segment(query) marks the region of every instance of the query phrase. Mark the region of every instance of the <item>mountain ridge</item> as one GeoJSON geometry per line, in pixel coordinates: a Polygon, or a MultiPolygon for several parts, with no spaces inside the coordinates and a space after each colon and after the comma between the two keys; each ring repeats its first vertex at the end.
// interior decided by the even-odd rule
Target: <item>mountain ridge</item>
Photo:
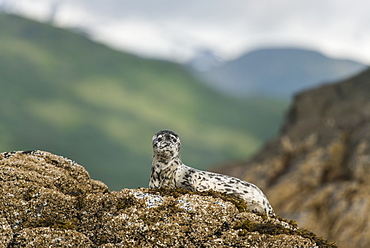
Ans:
{"type": "Polygon", "coordinates": [[[262,48],[251,51],[233,60],[225,62],[206,71],[202,72],[197,72],[196,74],[207,81],[209,85],[233,95],[262,95],[283,98],[289,98],[300,91],[320,85],[318,84],[333,82],[352,76],[366,69],[367,65],[351,60],[345,59],[336,59],[330,58],[317,51],[301,48],[286,47],[282,48],[272,48],[262,48]]]}

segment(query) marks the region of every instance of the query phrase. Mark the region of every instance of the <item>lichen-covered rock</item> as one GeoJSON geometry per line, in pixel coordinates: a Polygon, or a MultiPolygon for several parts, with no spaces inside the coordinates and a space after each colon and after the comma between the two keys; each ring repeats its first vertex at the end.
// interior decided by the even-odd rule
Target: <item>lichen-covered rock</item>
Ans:
{"type": "Polygon", "coordinates": [[[93,247],[93,243],[83,234],[74,230],[62,229],[56,229],[48,227],[39,227],[35,228],[25,228],[21,230],[15,235],[13,240],[8,247],[23,247],[27,248],[42,247],[78,247],[85,248],[93,247]]]}
{"type": "Polygon", "coordinates": [[[154,247],[215,247],[219,246],[234,247],[328,247],[332,246],[309,231],[297,227],[293,222],[245,212],[246,207],[244,202],[238,198],[214,192],[193,193],[185,190],[147,189],[124,189],[118,192],[110,192],[103,183],[91,179],[84,168],[71,160],[47,152],[34,151],[30,152],[13,152],[0,154],[0,240],[2,247],[154,247]]]}
{"type": "Polygon", "coordinates": [[[0,218],[0,244],[4,244],[5,245],[10,243],[13,237],[13,232],[10,226],[5,218],[1,217],[0,218]]]}
{"type": "Polygon", "coordinates": [[[301,93],[297,96],[289,112],[281,136],[267,144],[251,161],[225,165],[215,171],[237,175],[248,181],[257,182],[266,194],[277,213],[283,217],[296,219],[299,225],[309,229],[321,235],[330,240],[336,241],[340,247],[370,247],[370,114],[370,69],[357,76],[336,84],[327,85],[301,93]]]}

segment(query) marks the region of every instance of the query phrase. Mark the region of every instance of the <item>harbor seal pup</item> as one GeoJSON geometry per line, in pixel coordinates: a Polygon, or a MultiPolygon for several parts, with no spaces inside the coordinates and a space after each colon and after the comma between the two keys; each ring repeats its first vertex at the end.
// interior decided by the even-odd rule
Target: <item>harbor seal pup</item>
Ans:
{"type": "Polygon", "coordinates": [[[242,198],[247,204],[247,209],[252,212],[265,213],[269,216],[275,216],[274,211],[267,198],[264,194],[258,187],[251,183],[246,182],[237,178],[225,175],[208,172],[195,169],[183,164],[179,156],[181,145],[180,139],[178,135],[172,131],[166,130],[162,130],[155,134],[152,139],[153,151],[153,157],[149,187],[152,188],[170,188],[172,189],[181,188],[196,192],[212,190],[224,193],[232,193],[242,198]]]}

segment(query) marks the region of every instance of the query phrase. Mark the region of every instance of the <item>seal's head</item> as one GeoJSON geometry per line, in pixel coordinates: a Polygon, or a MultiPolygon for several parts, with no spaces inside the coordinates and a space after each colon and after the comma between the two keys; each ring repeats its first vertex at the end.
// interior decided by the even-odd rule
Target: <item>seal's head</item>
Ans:
{"type": "Polygon", "coordinates": [[[177,134],[171,131],[167,130],[162,130],[157,133],[153,136],[152,141],[154,156],[167,160],[170,159],[177,157],[179,154],[180,149],[181,145],[180,140],[177,134]]]}

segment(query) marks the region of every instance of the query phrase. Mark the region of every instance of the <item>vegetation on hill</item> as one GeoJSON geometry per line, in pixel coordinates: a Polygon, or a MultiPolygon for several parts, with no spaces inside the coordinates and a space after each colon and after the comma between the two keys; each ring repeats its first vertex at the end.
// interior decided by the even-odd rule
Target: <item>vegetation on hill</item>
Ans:
{"type": "Polygon", "coordinates": [[[235,99],[219,94],[198,81],[178,64],[163,61],[146,59],[116,51],[75,33],[32,21],[13,15],[0,14],[0,151],[40,149],[67,156],[78,161],[87,168],[93,178],[104,181],[113,189],[128,187],[147,186],[151,163],[151,136],[161,129],[171,129],[179,134],[183,143],[182,157],[184,162],[199,168],[231,159],[245,158],[258,148],[263,141],[276,133],[281,121],[281,113],[287,103],[264,99],[235,99]]]}

